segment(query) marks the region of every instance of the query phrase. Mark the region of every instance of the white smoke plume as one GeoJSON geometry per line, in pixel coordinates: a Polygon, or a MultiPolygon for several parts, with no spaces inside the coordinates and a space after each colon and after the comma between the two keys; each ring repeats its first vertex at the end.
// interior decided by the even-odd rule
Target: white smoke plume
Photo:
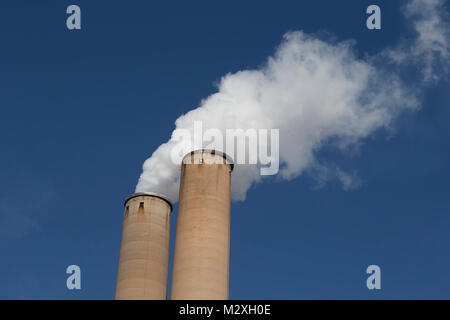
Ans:
{"type": "MultiPolygon", "coordinates": [[[[204,130],[209,128],[228,129],[263,129],[278,128],[280,135],[280,171],[277,178],[288,180],[298,177],[307,169],[321,166],[316,155],[323,146],[331,144],[343,149],[357,143],[378,129],[388,127],[399,113],[406,109],[417,108],[420,104],[414,93],[418,86],[403,83],[399,74],[401,68],[408,64],[419,64],[425,79],[438,79],[439,66],[449,58],[449,28],[442,15],[445,10],[441,0],[412,0],[404,8],[404,16],[413,20],[414,38],[402,41],[396,48],[384,50],[374,57],[359,59],[354,51],[354,42],[349,41],[337,43],[324,41],[300,31],[287,33],[273,55],[261,69],[247,70],[223,76],[218,87],[218,92],[203,100],[199,107],[178,118],[175,123],[177,129],[193,130],[194,121],[202,121],[204,130]],[[381,57],[388,58],[392,66],[387,68],[377,62],[381,57]]],[[[177,201],[179,185],[180,165],[171,162],[171,150],[179,142],[172,136],[171,140],[161,145],[143,165],[143,171],[136,188],[137,192],[151,191],[163,194],[173,201],[177,201]]],[[[232,177],[232,196],[234,200],[245,200],[247,190],[262,179],[256,166],[241,166],[237,165],[232,177]]],[[[345,190],[355,185],[351,175],[337,168],[335,175],[343,184],[345,190]]]]}
{"type": "Polygon", "coordinates": [[[414,38],[401,40],[397,47],[385,50],[381,55],[389,58],[400,67],[407,67],[413,64],[417,65],[421,70],[425,81],[438,81],[442,75],[446,75],[448,71],[450,55],[450,25],[446,22],[450,18],[444,4],[444,0],[411,0],[404,6],[403,11],[405,17],[413,24],[414,33],[414,38]]]}

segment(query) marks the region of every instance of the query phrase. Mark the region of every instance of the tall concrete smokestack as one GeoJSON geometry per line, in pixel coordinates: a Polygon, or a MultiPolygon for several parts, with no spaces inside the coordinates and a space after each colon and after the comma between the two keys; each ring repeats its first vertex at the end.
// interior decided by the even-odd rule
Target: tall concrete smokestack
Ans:
{"type": "Polygon", "coordinates": [[[185,156],[182,162],[180,191],[176,233],[171,292],[171,299],[197,299],[201,300],[220,299],[228,299],[229,264],[230,226],[230,194],[231,172],[233,168],[233,163],[225,154],[211,150],[196,150],[185,156]]]}
{"type": "Polygon", "coordinates": [[[170,201],[160,195],[152,193],[136,193],[126,198],[120,253],[115,299],[150,300],[162,300],[166,299],[167,290],[169,247],[170,215],[172,208],[170,201]]]}

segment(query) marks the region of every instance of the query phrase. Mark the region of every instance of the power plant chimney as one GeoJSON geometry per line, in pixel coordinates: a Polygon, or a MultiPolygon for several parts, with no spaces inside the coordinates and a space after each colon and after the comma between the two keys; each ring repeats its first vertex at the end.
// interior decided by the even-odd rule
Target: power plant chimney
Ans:
{"type": "Polygon", "coordinates": [[[182,162],[179,200],[171,291],[171,299],[178,300],[192,299],[207,300],[214,299],[221,300],[228,299],[229,266],[230,228],[230,193],[231,173],[233,169],[233,164],[226,154],[212,150],[196,150],[185,156],[182,162]]]}
{"type": "Polygon", "coordinates": [[[169,248],[170,214],[172,210],[172,203],[163,196],[153,193],[136,193],[125,199],[125,206],[117,281],[115,299],[150,300],[165,300],[167,291],[169,248]]]}

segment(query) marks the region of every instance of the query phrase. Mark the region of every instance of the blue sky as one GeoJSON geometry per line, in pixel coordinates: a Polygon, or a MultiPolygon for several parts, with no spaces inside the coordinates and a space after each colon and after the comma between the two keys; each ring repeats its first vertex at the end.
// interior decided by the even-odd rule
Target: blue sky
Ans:
{"type": "MultiPolygon", "coordinates": [[[[0,299],[110,299],[114,296],[122,223],[123,199],[134,191],[143,163],[159,145],[169,139],[176,118],[199,105],[201,100],[216,91],[215,83],[226,73],[261,66],[272,53],[288,30],[300,30],[341,40],[354,39],[356,52],[362,57],[396,44],[403,35],[410,32],[411,24],[401,16],[401,1],[292,1],[162,2],[56,1],[3,1],[0,5],[0,147],[0,245],[2,256],[0,267],[0,299]],[[66,6],[77,3],[82,9],[82,31],[68,31],[65,25],[66,6]],[[67,291],[65,269],[70,264],[80,265],[82,272],[82,291],[67,291]],[[382,30],[370,31],[365,27],[366,7],[377,3],[382,9],[382,30]]],[[[425,87],[419,110],[401,113],[390,130],[379,130],[364,139],[355,154],[344,154],[325,149],[320,152],[321,159],[335,163],[358,175],[362,182],[358,188],[346,192],[338,181],[330,181],[318,189],[315,178],[307,174],[289,181],[261,184],[249,190],[246,201],[232,204],[230,280],[230,299],[349,299],[450,298],[449,249],[450,202],[448,182],[450,177],[449,81],[445,79],[425,87]],[[366,288],[366,267],[372,264],[380,265],[382,273],[382,289],[370,291],[366,288]]],[[[172,236],[176,223],[176,205],[172,217],[172,236]]]]}

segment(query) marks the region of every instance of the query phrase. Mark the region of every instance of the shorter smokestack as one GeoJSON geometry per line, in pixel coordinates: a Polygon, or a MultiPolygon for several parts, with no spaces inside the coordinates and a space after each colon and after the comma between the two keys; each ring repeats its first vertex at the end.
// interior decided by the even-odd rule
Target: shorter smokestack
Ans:
{"type": "Polygon", "coordinates": [[[125,201],[125,207],[117,282],[115,299],[136,300],[162,300],[166,299],[167,290],[169,247],[170,215],[172,208],[171,202],[163,196],[153,193],[137,193],[128,197],[125,201]]]}

